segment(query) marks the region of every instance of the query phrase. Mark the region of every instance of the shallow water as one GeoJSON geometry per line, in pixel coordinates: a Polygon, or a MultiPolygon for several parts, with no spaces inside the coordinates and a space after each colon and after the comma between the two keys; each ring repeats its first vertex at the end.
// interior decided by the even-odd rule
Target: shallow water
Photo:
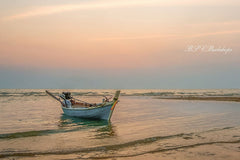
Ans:
{"type": "MultiPolygon", "coordinates": [[[[239,94],[239,90],[179,90],[164,91],[160,90],[124,90],[119,102],[116,107],[112,117],[111,122],[81,119],[67,116],[63,114],[59,104],[44,93],[44,90],[0,90],[0,158],[35,159],[108,159],[119,159],[123,158],[138,159],[144,159],[148,158],[155,159],[162,157],[173,159],[173,155],[187,159],[185,155],[190,150],[198,147],[217,146],[222,145],[226,148],[227,145],[238,145],[231,149],[233,157],[240,154],[240,103],[232,102],[198,101],[174,100],[154,99],[152,95],[167,94],[171,93],[178,94],[182,94],[197,93],[198,95],[208,93],[213,95],[226,94],[235,96],[239,94]]],[[[73,90],[75,95],[86,101],[95,102],[101,102],[102,98],[100,95],[114,93],[114,90],[73,90]]],[[[205,154],[203,158],[211,159],[218,154],[205,154]]],[[[56,93],[62,90],[51,90],[56,93]]],[[[225,159],[223,155],[217,159],[225,159]]]]}

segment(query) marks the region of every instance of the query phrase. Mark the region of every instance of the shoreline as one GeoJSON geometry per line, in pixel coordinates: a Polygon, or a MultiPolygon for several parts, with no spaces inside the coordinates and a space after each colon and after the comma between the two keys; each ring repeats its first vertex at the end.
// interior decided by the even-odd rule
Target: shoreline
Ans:
{"type": "Polygon", "coordinates": [[[177,100],[194,100],[209,101],[225,101],[240,102],[240,97],[234,97],[218,96],[219,97],[215,96],[217,97],[213,96],[205,97],[201,96],[203,97],[199,96],[178,96],[174,97],[154,97],[157,99],[162,99],[177,100]]]}

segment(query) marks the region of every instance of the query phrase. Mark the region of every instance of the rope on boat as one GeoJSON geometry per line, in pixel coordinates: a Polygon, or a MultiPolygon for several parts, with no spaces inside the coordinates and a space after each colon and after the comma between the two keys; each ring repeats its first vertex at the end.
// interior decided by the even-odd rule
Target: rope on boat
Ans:
{"type": "Polygon", "coordinates": [[[72,98],[72,99],[77,100],[84,103],[91,104],[91,103],[86,102],[76,98],[72,98]]]}
{"type": "MultiPolygon", "coordinates": [[[[89,103],[76,98],[72,97],[72,99],[85,103],[90,105],[94,105],[94,103],[89,103]]],[[[106,101],[103,102],[108,102],[109,102],[112,97],[112,96],[109,98],[106,97],[106,96],[102,96],[106,98],[106,101]]],[[[106,103],[104,103],[104,104],[105,104],[106,103]]]]}

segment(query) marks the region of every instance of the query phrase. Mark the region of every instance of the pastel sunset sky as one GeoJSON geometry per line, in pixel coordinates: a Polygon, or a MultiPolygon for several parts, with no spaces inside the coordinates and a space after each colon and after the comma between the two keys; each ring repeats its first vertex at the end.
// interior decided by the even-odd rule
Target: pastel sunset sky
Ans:
{"type": "Polygon", "coordinates": [[[206,1],[194,0],[185,0],[181,1],[173,0],[68,0],[34,0],[8,1],[0,0],[0,88],[75,88],[106,89],[110,88],[163,89],[194,89],[217,88],[240,88],[240,0],[210,0],[206,1]]]}

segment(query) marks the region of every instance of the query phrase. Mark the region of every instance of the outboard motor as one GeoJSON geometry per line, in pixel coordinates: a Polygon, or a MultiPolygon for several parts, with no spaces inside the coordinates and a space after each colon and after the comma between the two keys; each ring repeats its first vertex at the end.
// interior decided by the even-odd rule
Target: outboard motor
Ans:
{"type": "Polygon", "coordinates": [[[64,98],[68,100],[72,98],[71,96],[71,92],[62,92],[62,94],[66,97],[64,98]]]}

